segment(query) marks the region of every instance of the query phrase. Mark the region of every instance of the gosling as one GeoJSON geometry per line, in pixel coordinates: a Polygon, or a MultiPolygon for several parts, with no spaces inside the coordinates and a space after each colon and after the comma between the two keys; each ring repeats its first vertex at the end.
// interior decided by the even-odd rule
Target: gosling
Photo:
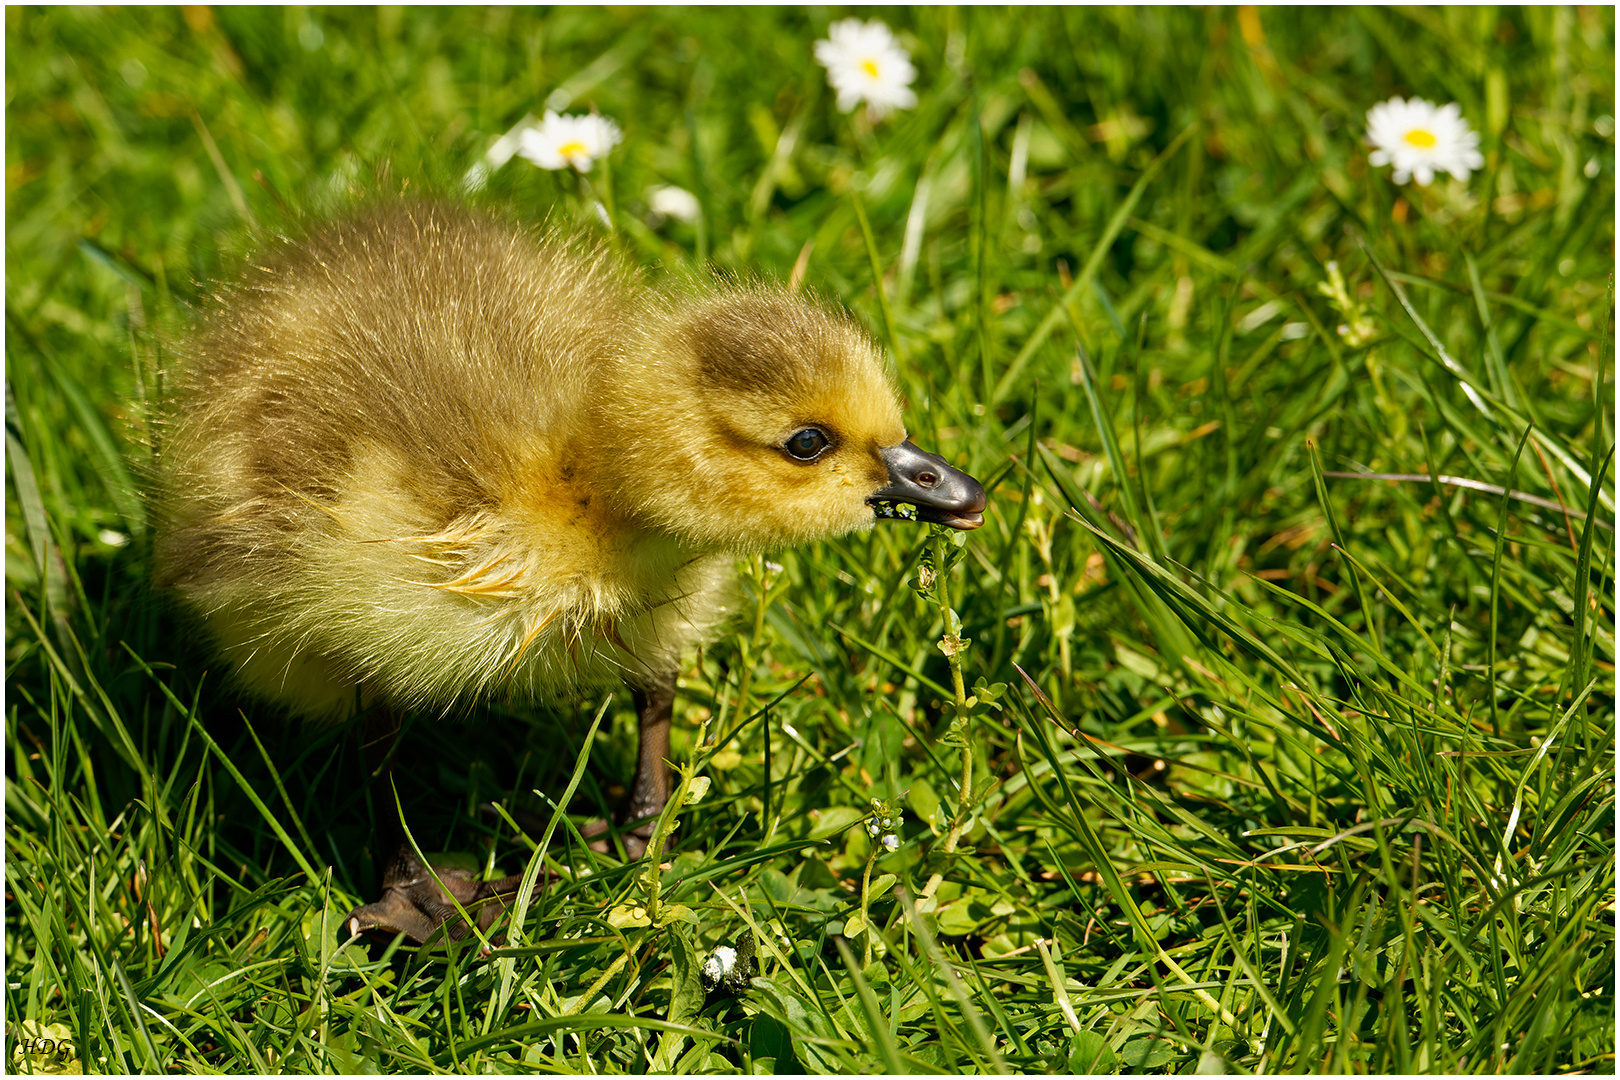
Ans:
{"type": "MultiPolygon", "coordinates": [[[[908,441],[895,390],[870,339],[844,314],[777,287],[755,285],[668,292],[648,287],[597,244],[521,229],[490,215],[432,202],[377,205],[272,246],[218,293],[187,344],[155,486],[155,582],[194,615],[241,689],[304,719],[340,720],[360,709],[445,715],[478,699],[560,701],[622,682],[633,690],[639,715],[638,767],[625,821],[657,815],[671,791],[667,759],[676,674],[684,649],[715,637],[727,616],[735,557],[869,528],[882,515],[977,529],[987,500],[977,481],[908,441]]],[[[384,899],[351,912],[349,929],[402,932],[419,941],[474,906],[486,928],[517,881],[483,882],[455,869],[431,873],[403,848],[383,877],[384,899]]],[[[632,857],[645,845],[634,832],[623,837],[632,857]]]]}

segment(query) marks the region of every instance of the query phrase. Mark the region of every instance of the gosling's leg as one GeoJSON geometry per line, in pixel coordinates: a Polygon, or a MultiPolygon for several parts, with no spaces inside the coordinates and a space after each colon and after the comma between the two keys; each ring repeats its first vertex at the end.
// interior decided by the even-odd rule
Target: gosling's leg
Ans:
{"type": "Polygon", "coordinates": [[[627,822],[649,819],[624,838],[628,853],[638,858],[644,851],[658,816],[664,808],[670,795],[671,779],[668,761],[670,754],[670,731],[676,685],[676,672],[671,672],[646,691],[637,690],[634,694],[639,720],[639,741],[637,774],[626,817],[627,822]],[[635,843],[634,851],[630,851],[632,839],[635,843]]]}
{"type": "MultiPolygon", "coordinates": [[[[633,694],[639,721],[639,739],[637,772],[630,798],[619,818],[622,824],[641,823],[619,837],[631,859],[642,857],[658,816],[670,796],[671,780],[667,761],[670,751],[670,728],[675,692],[676,672],[660,677],[645,689],[634,689],[633,694]]],[[[608,838],[602,835],[608,831],[607,822],[596,822],[587,827],[582,834],[588,839],[599,836],[591,845],[593,850],[604,853],[612,849],[608,838]]]]}

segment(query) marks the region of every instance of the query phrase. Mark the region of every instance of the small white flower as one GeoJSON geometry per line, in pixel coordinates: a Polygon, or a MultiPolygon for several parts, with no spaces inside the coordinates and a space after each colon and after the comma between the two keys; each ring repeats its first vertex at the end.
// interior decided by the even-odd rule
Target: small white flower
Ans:
{"type": "Polygon", "coordinates": [[[879,826],[874,822],[869,821],[866,826],[869,836],[876,837],[880,831],[879,826]]]}
{"type": "Polygon", "coordinates": [[[661,186],[650,189],[647,194],[649,209],[655,214],[687,223],[694,223],[701,214],[701,205],[694,194],[682,188],[674,186],[661,186]]]}
{"type": "Polygon", "coordinates": [[[605,155],[623,139],[620,130],[611,120],[595,115],[559,115],[547,109],[539,124],[523,131],[520,136],[518,154],[541,168],[556,170],[571,166],[580,172],[589,172],[595,160],[605,155]]]}
{"type": "Polygon", "coordinates": [[[900,844],[900,838],[895,834],[889,833],[882,836],[880,842],[886,849],[892,852],[896,850],[900,844]]]}
{"type": "Polygon", "coordinates": [[[1478,149],[1479,137],[1463,118],[1458,104],[1450,103],[1440,107],[1420,98],[1406,100],[1396,97],[1371,108],[1367,115],[1367,140],[1374,148],[1367,159],[1373,166],[1394,165],[1394,182],[1402,185],[1413,178],[1421,186],[1429,186],[1438,172],[1448,172],[1459,180],[1467,181],[1472,171],[1484,167],[1484,158],[1478,149]]]}
{"type": "Polygon", "coordinates": [[[865,22],[851,18],[830,24],[828,38],[815,42],[814,53],[818,63],[827,68],[829,82],[837,94],[837,107],[844,112],[851,112],[859,102],[866,101],[871,119],[880,119],[893,109],[908,109],[917,105],[917,95],[908,87],[917,74],[908,54],[885,24],[876,20],[865,22]]]}

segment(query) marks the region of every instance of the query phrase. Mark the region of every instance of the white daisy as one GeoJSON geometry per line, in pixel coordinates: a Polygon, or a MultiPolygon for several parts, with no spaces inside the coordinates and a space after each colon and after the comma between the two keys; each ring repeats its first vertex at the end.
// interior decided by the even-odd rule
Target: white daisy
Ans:
{"type": "Polygon", "coordinates": [[[837,106],[841,111],[851,112],[859,102],[866,101],[871,119],[880,119],[893,109],[908,109],[917,105],[917,95],[908,87],[917,74],[908,54],[885,24],[876,20],[865,22],[852,18],[833,23],[829,27],[828,38],[815,42],[814,53],[817,61],[828,69],[829,83],[837,93],[837,106]]]}
{"type": "Polygon", "coordinates": [[[1428,186],[1438,172],[1446,172],[1465,182],[1472,171],[1484,167],[1484,157],[1478,150],[1479,136],[1469,126],[1456,102],[1439,107],[1421,98],[1406,100],[1396,97],[1371,108],[1367,115],[1367,140],[1374,148],[1368,159],[1373,166],[1394,165],[1394,182],[1401,184],[1415,178],[1419,185],[1428,186]]]}
{"type": "Polygon", "coordinates": [[[603,156],[622,140],[620,129],[611,120],[595,115],[559,115],[548,109],[539,124],[521,131],[518,153],[539,167],[554,171],[570,166],[581,172],[590,172],[595,159],[603,156]]]}

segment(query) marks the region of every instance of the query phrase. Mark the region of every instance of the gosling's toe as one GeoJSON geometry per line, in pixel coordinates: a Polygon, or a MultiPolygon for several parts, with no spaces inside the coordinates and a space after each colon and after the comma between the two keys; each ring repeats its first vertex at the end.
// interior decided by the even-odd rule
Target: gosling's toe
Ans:
{"type": "MultiPolygon", "coordinates": [[[[343,921],[347,937],[365,933],[391,936],[402,933],[416,943],[425,943],[437,936],[457,942],[466,936],[470,928],[460,912],[465,911],[485,934],[514,901],[522,882],[519,874],[485,882],[464,868],[427,866],[408,848],[401,849],[383,882],[382,899],[354,908],[343,921]]],[[[545,881],[536,884],[536,894],[545,881]]]]}

